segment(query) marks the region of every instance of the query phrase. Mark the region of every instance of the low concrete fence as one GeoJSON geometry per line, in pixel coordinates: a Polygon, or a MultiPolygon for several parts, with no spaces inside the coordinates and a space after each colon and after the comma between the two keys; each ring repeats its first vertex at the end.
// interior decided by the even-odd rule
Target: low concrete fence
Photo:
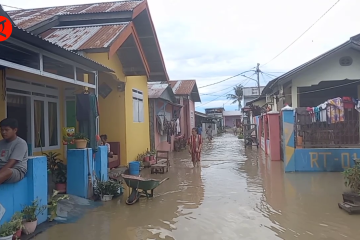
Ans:
{"type": "MultiPolygon", "coordinates": [[[[47,205],[48,197],[47,160],[45,156],[36,156],[32,157],[29,157],[28,164],[28,171],[24,179],[17,183],[11,184],[0,184],[0,203],[5,210],[4,216],[0,219],[0,225],[7,221],[9,221],[15,212],[22,210],[24,206],[30,205],[34,200],[39,199],[39,205],[47,205]]],[[[45,222],[47,218],[47,214],[46,212],[39,216],[38,217],[38,224],[45,222]]]]}

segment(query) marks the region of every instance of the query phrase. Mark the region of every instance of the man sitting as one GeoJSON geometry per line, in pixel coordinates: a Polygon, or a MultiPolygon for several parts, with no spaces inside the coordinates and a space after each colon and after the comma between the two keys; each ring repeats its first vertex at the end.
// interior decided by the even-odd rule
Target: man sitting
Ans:
{"type": "Polygon", "coordinates": [[[0,122],[1,136],[4,138],[0,142],[0,184],[5,183],[13,183],[18,182],[24,178],[27,171],[28,147],[26,141],[21,138],[17,136],[18,125],[18,121],[15,119],[5,118],[0,122]]]}

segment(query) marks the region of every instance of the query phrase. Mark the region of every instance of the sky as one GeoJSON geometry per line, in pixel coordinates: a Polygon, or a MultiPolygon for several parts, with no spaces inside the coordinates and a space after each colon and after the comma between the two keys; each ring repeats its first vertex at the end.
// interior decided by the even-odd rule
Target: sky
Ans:
{"type": "MultiPolygon", "coordinates": [[[[224,0],[220,1],[196,0],[148,0],[150,10],[165,61],[166,67],[171,80],[196,79],[202,102],[196,104],[196,111],[202,111],[207,108],[224,106],[226,110],[234,110],[238,107],[226,98],[226,94],[233,92],[231,88],[237,84],[242,84],[246,86],[255,86],[257,82],[241,76],[207,87],[203,86],[220,81],[243,72],[253,69],[259,62],[261,71],[265,73],[260,76],[260,84],[265,86],[268,81],[341,44],[351,37],[360,33],[360,15],[358,11],[360,7],[360,0],[342,0],[302,37],[276,59],[271,60],[287,47],[329,9],[337,0],[304,0],[300,1],[278,0],[224,0]]],[[[65,0],[59,1],[25,0],[0,0],[1,4],[24,9],[29,8],[92,3],[99,2],[99,0],[65,0]]],[[[246,72],[246,76],[254,78],[253,72],[246,72]]],[[[6,6],[5,10],[15,10],[6,6]]]]}

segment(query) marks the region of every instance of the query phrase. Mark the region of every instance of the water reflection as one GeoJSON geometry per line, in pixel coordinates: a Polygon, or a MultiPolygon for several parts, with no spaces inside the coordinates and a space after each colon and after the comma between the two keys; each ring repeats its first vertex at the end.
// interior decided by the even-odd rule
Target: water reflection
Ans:
{"type": "MultiPolygon", "coordinates": [[[[57,225],[35,238],[42,240],[49,239],[53,240],[62,239],[122,239],[126,240],[159,239],[219,240],[224,239],[270,239],[359,239],[360,231],[358,227],[359,216],[351,216],[337,208],[337,202],[341,200],[341,194],[343,190],[342,177],[341,173],[296,173],[284,174],[282,162],[271,162],[260,149],[245,149],[242,140],[238,140],[235,136],[229,134],[214,139],[211,143],[205,141],[201,167],[193,168],[186,152],[174,154],[170,172],[164,175],[151,175],[151,177],[161,179],[168,176],[169,180],[155,190],[156,198],[148,200],[144,199],[137,204],[130,206],[125,205],[126,193],[124,197],[105,205],[90,212],[82,219],[75,224],[57,225]]],[[[142,175],[150,176],[145,170],[142,175]]]]}

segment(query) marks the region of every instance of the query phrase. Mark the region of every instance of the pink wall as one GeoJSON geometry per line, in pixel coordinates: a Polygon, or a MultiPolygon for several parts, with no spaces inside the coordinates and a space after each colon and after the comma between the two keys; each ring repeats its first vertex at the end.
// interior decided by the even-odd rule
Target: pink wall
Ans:
{"type": "Polygon", "coordinates": [[[195,128],[195,103],[191,100],[180,98],[180,104],[184,105],[180,112],[180,118],[181,134],[186,134],[184,135],[188,138],[191,134],[191,130],[194,126],[195,128]]]}
{"type": "Polygon", "coordinates": [[[280,117],[279,113],[275,112],[273,113],[267,113],[269,129],[269,144],[268,148],[269,148],[268,154],[269,154],[272,161],[279,161],[281,160],[280,153],[280,141],[281,143],[280,134],[280,117]]]}
{"type": "MultiPolygon", "coordinates": [[[[166,141],[161,141],[161,137],[159,133],[158,134],[157,126],[156,122],[157,122],[156,118],[157,112],[154,112],[154,128],[155,134],[154,132],[155,140],[155,148],[156,150],[165,151],[173,151],[174,145],[174,136],[171,136],[171,144],[170,144],[165,140],[166,141]]],[[[170,113],[171,119],[167,119],[170,120],[171,120],[173,116],[173,106],[169,104],[167,104],[165,108],[165,111],[169,113],[170,113]]],[[[164,102],[163,101],[158,99],[155,104],[156,108],[155,106],[154,111],[156,111],[156,109],[160,109],[164,106],[164,102]]]]}

